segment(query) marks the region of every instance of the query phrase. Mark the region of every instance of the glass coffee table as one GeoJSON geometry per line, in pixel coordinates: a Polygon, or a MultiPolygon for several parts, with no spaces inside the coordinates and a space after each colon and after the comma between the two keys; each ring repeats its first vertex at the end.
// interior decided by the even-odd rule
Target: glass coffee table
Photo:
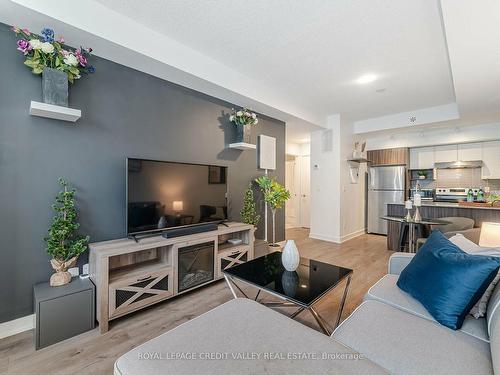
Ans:
{"type": "Polygon", "coordinates": [[[257,289],[255,300],[269,307],[295,307],[299,308],[289,317],[294,318],[304,310],[309,311],[325,334],[330,335],[339,324],[344,306],[353,270],[305,258],[300,258],[300,263],[296,271],[286,271],[281,262],[281,252],[274,252],[269,254],[232,267],[223,271],[225,279],[234,297],[238,298],[235,288],[246,298],[250,298],[237,284],[244,283],[257,289]],[[313,306],[341,283],[346,280],[335,323],[333,330],[313,306]],[[262,290],[284,301],[274,302],[259,301],[258,298],[262,290]]]}

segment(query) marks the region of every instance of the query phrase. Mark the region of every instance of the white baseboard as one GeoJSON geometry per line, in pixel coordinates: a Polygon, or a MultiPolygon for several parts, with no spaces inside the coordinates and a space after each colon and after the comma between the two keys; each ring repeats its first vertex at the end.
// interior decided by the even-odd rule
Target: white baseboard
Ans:
{"type": "Polygon", "coordinates": [[[324,235],[317,233],[312,233],[312,231],[309,235],[310,238],[321,240],[329,242],[338,243],[340,244],[341,243],[341,239],[340,237],[324,235]]]}
{"type": "Polygon", "coordinates": [[[339,244],[345,242],[354,238],[361,235],[365,234],[366,232],[365,228],[356,231],[348,234],[341,237],[324,235],[317,233],[310,233],[309,237],[315,239],[321,240],[329,242],[337,243],[339,244]]]}
{"type": "Polygon", "coordinates": [[[35,314],[34,314],[23,317],[2,323],[0,323],[0,339],[20,333],[29,330],[33,329],[35,326],[35,314]]]}
{"type": "Polygon", "coordinates": [[[364,234],[366,233],[366,229],[364,228],[358,230],[343,236],[342,235],[341,242],[343,242],[347,241],[364,234]]]}

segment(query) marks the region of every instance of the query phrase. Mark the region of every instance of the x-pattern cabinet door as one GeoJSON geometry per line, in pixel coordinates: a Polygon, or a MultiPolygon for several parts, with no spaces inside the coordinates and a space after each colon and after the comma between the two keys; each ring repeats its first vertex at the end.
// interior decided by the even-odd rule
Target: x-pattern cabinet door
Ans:
{"type": "Polygon", "coordinates": [[[244,263],[249,260],[249,248],[239,248],[232,250],[223,252],[219,254],[218,258],[219,266],[218,268],[219,272],[218,277],[222,277],[222,271],[229,268],[233,267],[235,265],[244,263]]]}
{"type": "Polygon", "coordinates": [[[118,316],[157,301],[170,297],[173,293],[172,272],[170,268],[165,270],[149,273],[140,278],[135,277],[112,284],[110,284],[109,289],[110,296],[109,303],[109,317],[113,317],[118,316]]]}

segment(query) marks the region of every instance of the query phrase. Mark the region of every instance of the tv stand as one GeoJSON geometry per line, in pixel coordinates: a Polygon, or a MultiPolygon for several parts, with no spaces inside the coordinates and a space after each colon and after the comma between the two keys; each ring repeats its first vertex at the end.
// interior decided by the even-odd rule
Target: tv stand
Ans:
{"type": "Polygon", "coordinates": [[[234,222],[227,222],[216,225],[211,231],[166,238],[159,234],[141,237],[140,242],[137,237],[119,239],[89,244],[89,259],[90,277],[96,287],[96,314],[101,334],[108,331],[110,321],[151,305],[213,282],[223,278],[222,270],[254,258],[254,225],[234,222]],[[201,283],[185,289],[178,287],[182,277],[182,270],[178,266],[179,253],[186,254],[186,248],[193,248],[197,252],[197,246],[203,251],[213,252],[213,270],[209,272],[214,276],[201,283]],[[242,240],[242,244],[232,245],[226,241],[231,238],[238,238],[242,240]]]}

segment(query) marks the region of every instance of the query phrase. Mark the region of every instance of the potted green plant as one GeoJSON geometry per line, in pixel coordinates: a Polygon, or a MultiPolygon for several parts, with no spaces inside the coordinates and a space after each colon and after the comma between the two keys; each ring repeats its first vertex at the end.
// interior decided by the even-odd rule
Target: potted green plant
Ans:
{"type": "Polygon", "coordinates": [[[273,179],[267,176],[261,176],[254,181],[259,185],[264,197],[264,201],[269,204],[272,214],[272,242],[271,246],[277,246],[275,242],[275,223],[276,211],[284,206],[285,202],[290,198],[290,192],[283,186],[277,182],[273,179]]]}
{"type": "Polygon", "coordinates": [[[71,275],[67,270],[75,265],[79,255],[86,250],[89,240],[89,236],[80,236],[75,233],[79,227],[77,220],[77,212],[75,206],[75,198],[76,190],[68,188],[68,183],[61,177],[58,181],[63,190],[59,192],[55,203],[52,207],[56,214],[48,231],[48,236],[44,238],[47,245],[47,252],[52,258],[50,261],[53,268],[56,272],[50,278],[50,286],[58,286],[66,284],[71,281],[71,275]]]}
{"type": "Polygon", "coordinates": [[[257,114],[246,108],[235,111],[234,108],[229,118],[232,123],[236,125],[237,132],[236,133],[236,142],[241,142],[250,143],[251,135],[251,126],[258,124],[257,114]]]}
{"type": "Polygon", "coordinates": [[[426,179],[428,174],[428,172],[427,171],[419,170],[418,172],[417,170],[417,175],[419,179],[426,179]]]}
{"type": "Polygon", "coordinates": [[[256,205],[254,200],[254,196],[251,183],[249,184],[244,194],[243,207],[240,213],[241,219],[244,223],[253,225],[256,229],[258,224],[260,220],[260,215],[257,214],[256,209],[256,205]]]}

